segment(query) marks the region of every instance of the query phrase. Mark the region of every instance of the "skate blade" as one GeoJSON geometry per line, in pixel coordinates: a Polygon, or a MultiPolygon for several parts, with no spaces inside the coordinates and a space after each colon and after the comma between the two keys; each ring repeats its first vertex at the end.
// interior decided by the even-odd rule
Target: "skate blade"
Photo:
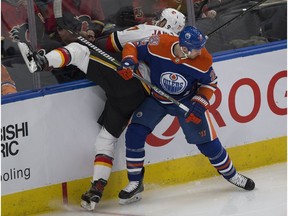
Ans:
{"type": "Polygon", "coordinates": [[[142,198],[142,197],[141,193],[139,193],[135,195],[134,196],[128,199],[120,199],[119,197],[119,203],[120,205],[124,205],[136,202],[141,200],[142,198]]]}
{"type": "Polygon", "coordinates": [[[35,62],[31,56],[33,56],[33,54],[26,43],[20,42],[17,43],[17,44],[23,58],[31,74],[32,73],[33,73],[37,71],[37,66],[35,62]]]}
{"type": "Polygon", "coordinates": [[[89,211],[93,211],[95,208],[96,204],[97,203],[92,201],[89,203],[83,200],[81,202],[81,207],[89,211]]]}

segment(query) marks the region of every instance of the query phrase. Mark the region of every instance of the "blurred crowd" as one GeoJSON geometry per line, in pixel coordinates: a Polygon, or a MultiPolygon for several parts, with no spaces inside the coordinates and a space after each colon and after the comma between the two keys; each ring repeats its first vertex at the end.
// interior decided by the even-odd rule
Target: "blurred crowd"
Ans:
{"type": "MultiPolygon", "coordinates": [[[[1,5],[1,57],[2,63],[1,72],[9,74],[11,70],[10,79],[15,78],[16,86],[20,82],[26,82],[31,79],[32,75],[28,73],[19,54],[19,50],[17,46],[17,41],[24,41],[31,43],[32,33],[36,35],[37,45],[37,49],[45,49],[47,52],[61,46],[66,45],[76,40],[75,35],[73,35],[66,30],[58,26],[54,15],[53,0],[39,0],[31,1],[33,5],[33,13],[28,7],[27,0],[2,0],[1,5]],[[31,17],[35,17],[35,25],[29,27],[29,12],[31,17]],[[22,68],[23,74],[19,75],[19,68],[22,68]],[[36,32],[30,33],[31,29],[36,32]]],[[[91,42],[101,46],[100,41],[114,31],[142,23],[151,23],[159,14],[164,8],[174,8],[186,15],[187,15],[187,9],[186,0],[125,0],[121,1],[115,0],[62,0],[62,11],[65,24],[72,30],[78,33],[91,42]]],[[[285,27],[287,23],[287,1],[276,1],[268,0],[261,10],[255,10],[237,23],[236,28],[228,28],[224,36],[219,34],[215,39],[208,40],[207,46],[211,53],[225,50],[266,43],[273,41],[286,39],[287,30],[285,27]],[[234,31],[240,24],[242,22],[241,27],[248,28],[241,31],[246,33],[239,36],[239,32],[234,31]],[[226,45],[220,46],[219,44],[220,37],[224,38],[226,45]],[[285,24],[282,29],[278,28],[280,24],[285,24]]],[[[206,34],[227,20],[240,13],[246,8],[258,2],[243,0],[239,1],[223,0],[193,0],[196,26],[206,34]]],[[[44,86],[47,85],[67,82],[75,80],[84,79],[85,75],[75,67],[69,66],[64,69],[53,69],[48,77],[42,77],[44,86]]],[[[19,84],[19,91],[31,89],[32,81],[31,85],[25,84],[19,84]]],[[[6,82],[3,77],[7,76],[2,76],[2,82],[6,82]]]]}

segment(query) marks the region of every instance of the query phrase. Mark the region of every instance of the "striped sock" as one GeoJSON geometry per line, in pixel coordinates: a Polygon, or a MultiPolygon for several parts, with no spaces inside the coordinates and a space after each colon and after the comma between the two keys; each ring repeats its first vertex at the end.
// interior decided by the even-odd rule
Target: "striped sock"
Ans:
{"type": "Polygon", "coordinates": [[[49,63],[49,66],[51,66],[55,68],[59,68],[67,66],[71,61],[71,57],[70,53],[67,49],[63,48],[59,48],[55,49],[45,55],[49,63]]]}
{"type": "Polygon", "coordinates": [[[101,155],[96,155],[94,162],[94,166],[93,181],[97,180],[101,178],[107,181],[109,181],[108,180],[110,176],[113,164],[113,158],[103,154],[99,154],[101,155]]]}
{"type": "Polygon", "coordinates": [[[226,150],[222,147],[220,152],[214,157],[210,158],[209,159],[210,162],[223,177],[228,180],[236,174],[236,171],[230,158],[226,150]]]}
{"type": "Polygon", "coordinates": [[[144,148],[136,149],[132,149],[126,148],[126,163],[128,174],[129,181],[140,181],[143,177],[142,171],[144,163],[145,157],[145,152],[144,148]]]}
{"type": "Polygon", "coordinates": [[[212,141],[207,143],[201,144],[197,144],[198,149],[208,158],[211,164],[215,167],[219,174],[221,174],[225,179],[229,179],[235,175],[236,171],[230,158],[227,152],[223,147],[221,143],[218,138],[217,138],[212,141]]]}

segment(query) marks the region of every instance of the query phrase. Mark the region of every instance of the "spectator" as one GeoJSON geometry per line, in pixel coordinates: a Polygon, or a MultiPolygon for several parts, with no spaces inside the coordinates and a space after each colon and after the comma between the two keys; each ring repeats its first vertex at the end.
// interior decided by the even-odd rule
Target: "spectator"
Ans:
{"type": "Polygon", "coordinates": [[[216,10],[210,9],[209,5],[213,2],[215,3],[216,2],[221,3],[221,0],[194,0],[195,15],[196,19],[203,18],[215,18],[217,14],[216,10]]]}
{"type": "MultiPolygon", "coordinates": [[[[1,2],[1,34],[5,39],[5,41],[10,39],[14,42],[20,41],[30,42],[30,39],[28,31],[28,26],[27,5],[27,1],[25,0],[13,1],[5,0],[1,2]]],[[[44,34],[44,20],[42,15],[39,9],[35,3],[34,5],[35,18],[37,33],[37,40],[40,44],[44,39],[45,41],[44,34]]]]}
{"type": "MultiPolygon", "coordinates": [[[[95,43],[96,38],[100,36],[102,32],[104,24],[100,20],[104,19],[104,15],[99,0],[88,0],[84,1],[78,0],[79,1],[69,0],[62,0],[63,17],[64,21],[68,28],[78,33],[84,37],[92,43],[95,43]]],[[[38,0],[36,3],[40,9],[45,21],[45,29],[46,33],[49,37],[54,42],[52,46],[45,47],[45,51],[48,52],[61,46],[64,46],[70,43],[77,41],[77,36],[72,34],[65,29],[63,29],[57,25],[56,20],[54,15],[53,0],[42,1],[38,0]]],[[[59,84],[60,83],[87,78],[86,75],[74,65],[70,65],[64,68],[54,68],[50,71],[56,78],[59,84]]]]}
{"type": "MultiPolygon", "coordinates": [[[[143,1],[141,0],[133,0],[134,16],[136,21],[140,22],[138,23],[143,23],[147,21],[156,14],[160,11],[161,11],[165,8],[173,8],[183,13],[183,14],[187,14],[186,0],[158,0],[160,1],[154,0],[143,1]]],[[[194,0],[195,17],[196,19],[201,18],[213,18],[215,17],[217,13],[216,11],[209,8],[209,5],[213,3],[214,5],[217,1],[219,4],[222,0],[194,0]]]]}
{"type": "MultiPolygon", "coordinates": [[[[104,14],[99,0],[85,0],[87,1],[79,0],[76,1],[72,0],[62,0],[62,8],[63,18],[65,23],[72,31],[78,32],[88,40],[93,43],[95,42],[95,39],[101,35],[104,25],[104,14]]],[[[55,18],[54,14],[53,1],[49,0],[44,3],[41,1],[37,1],[38,6],[41,10],[42,14],[44,14],[45,26],[47,34],[53,39],[58,41],[63,42],[62,45],[66,45],[76,40],[72,39],[70,34],[61,28],[58,27],[55,18]]]]}

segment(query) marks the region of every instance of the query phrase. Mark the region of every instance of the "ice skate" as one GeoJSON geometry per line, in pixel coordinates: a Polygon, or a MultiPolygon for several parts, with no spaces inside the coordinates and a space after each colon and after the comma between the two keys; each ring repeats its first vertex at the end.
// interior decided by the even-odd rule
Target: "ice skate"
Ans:
{"type": "Polygon", "coordinates": [[[254,189],[255,188],[255,184],[253,180],[237,172],[233,177],[228,180],[231,183],[237,186],[246,190],[249,190],[250,191],[254,189]]]}
{"type": "Polygon", "coordinates": [[[44,50],[40,50],[37,52],[32,52],[31,46],[23,42],[18,42],[17,44],[21,53],[22,56],[30,72],[33,73],[39,71],[43,71],[47,66],[48,68],[48,62],[45,56],[45,52],[44,50]]]}
{"type": "Polygon", "coordinates": [[[144,191],[143,180],[139,181],[130,181],[128,185],[127,185],[125,189],[121,190],[118,196],[119,198],[119,204],[123,205],[135,202],[141,200],[142,197],[141,192],[144,191]]]}
{"type": "Polygon", "coordinates": [[[92,185],[90,189],[81,196],[81,206],[85,209],[91,211],[93,211],[100,200],[102,196],[105,185],[106,187],[107,181],[103,179],[100,179],[97,181],[92,182],[92,185]]]}

